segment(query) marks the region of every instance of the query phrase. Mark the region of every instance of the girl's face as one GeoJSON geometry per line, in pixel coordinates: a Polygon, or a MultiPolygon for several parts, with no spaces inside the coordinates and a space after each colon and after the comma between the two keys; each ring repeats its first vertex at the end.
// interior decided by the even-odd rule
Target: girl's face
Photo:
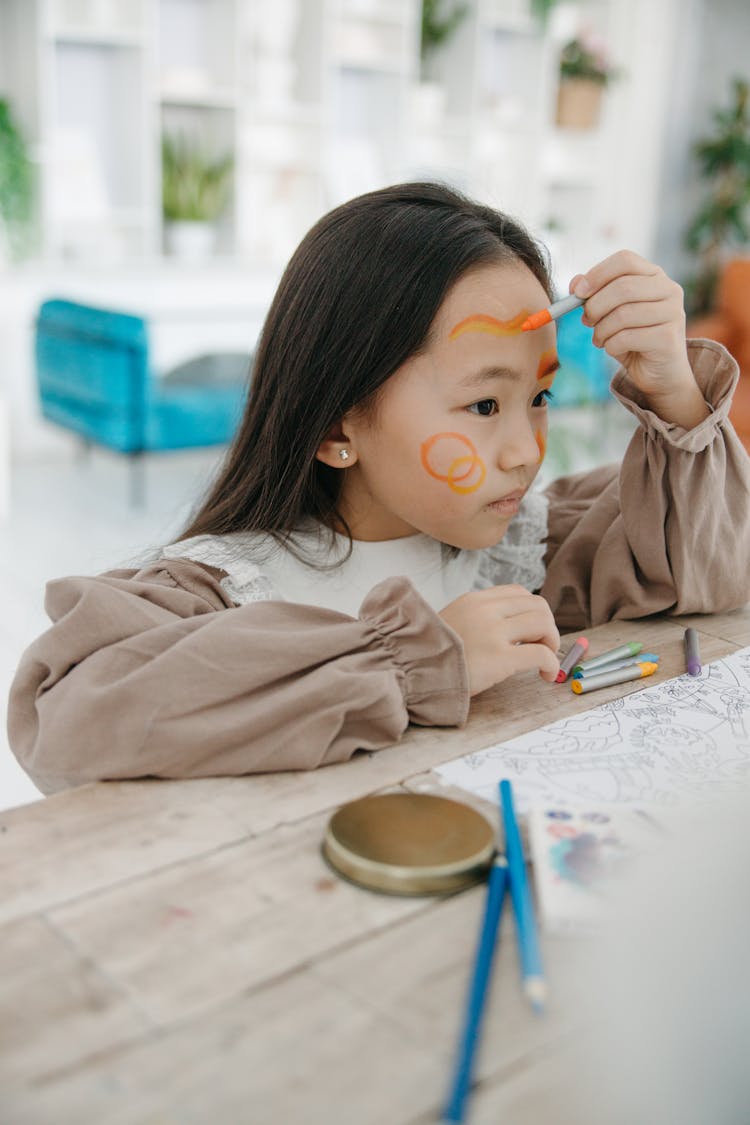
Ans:
{"type": "MultiPolygon", "coordinates": [[[[455,547],[475,549],[493,545],[502,538],[543,460],[547,434],[547,401],[557,364],[555,324],[522,334],[520,325],[527,315],[550,304],[544,288],[525,265],[515,262],[481,267],[463,276],[452,288],[437,313],[424,352],[407,360],[384,385],[374,413],[369,419],[353,411],[344,418],[342,426],[353,460],[344,470],[340,509],[356,540],[388,540],[421,532],[455,547]]],[[[332,454],[328,463],[342,465],[332,454]]]]}

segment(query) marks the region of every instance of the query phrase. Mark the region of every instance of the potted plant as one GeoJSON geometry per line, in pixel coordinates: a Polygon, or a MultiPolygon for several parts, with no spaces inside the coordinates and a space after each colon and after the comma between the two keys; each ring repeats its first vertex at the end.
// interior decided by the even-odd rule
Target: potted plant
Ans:
{"type": "Polygon", "coordinates": [[[208,157],[199,146],[183,137],[172,137],[165,135],[162,141],[162,199],[167,251],[175,256],[194,260],[207,257],[215,250],[217,231],[216,224],[225,211],[229,200],[233,159],[230,154],[217,158],[208,157]]]}
{"type": "Polygon", "coordinates": [[[420,51],[420,81],[415,92],[415,110],[420,124],[434,125],[443,117],[445,91],[435,74],[435,61],[441,49],[445,47],[469,12],[469,6],[461,0],[422,0],[420,51]]]}
{"type": "Polygon", "coordinates": [[[0,259],[5,252],[10,260],[19,259],[29,252],[31,240],[31,225],[33,206],[33,170],[22,134],[16,123],[8,100],[0,97],[0,259]]]}
{"type": "Polygon", "coordinates": [[[559,126],[579,129],[592,128],[598,124],[603,90],[617,74],[608,58],[606,48],[602,40],[592,32],[584,31],[564,45],[560,57],[559,79],[556,122],[559,126]]]}
{"type": "Polygon", "coordinates": [[[734,77],[731,105],[713,111],[713,118],[716,127],[713,134],[699,140],[694,147],[701,174],[707,185],[707,195],[686,231],[685,244],[698,258],[698,272],[685,285],[687,309],[692,316],[712,309],[718,277],[726,255],[750,244],[750,86],[746,80],[734,77]]]}

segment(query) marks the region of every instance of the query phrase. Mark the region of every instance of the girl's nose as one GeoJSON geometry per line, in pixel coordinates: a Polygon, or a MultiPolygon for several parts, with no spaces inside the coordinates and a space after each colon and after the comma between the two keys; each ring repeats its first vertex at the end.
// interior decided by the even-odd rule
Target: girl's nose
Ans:
{"type": "Polygon", "coordinates": [[[544,436],[539,426],[535,430],[527,418],[515,422],[507,428],[499,450],[498,459],[498,465],[504,472],[515,468],[537,464],[542,456],[544,436]]]}

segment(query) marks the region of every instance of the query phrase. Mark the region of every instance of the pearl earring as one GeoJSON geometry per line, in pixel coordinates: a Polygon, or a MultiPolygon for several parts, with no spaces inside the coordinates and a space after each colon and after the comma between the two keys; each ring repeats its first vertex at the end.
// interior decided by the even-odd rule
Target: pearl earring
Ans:
{"type": "Polygon", "coordinates": [[[341,449],[338,454],[341,461],[348,461],[350,457],[350,452],[346,449],[341,449]]]}

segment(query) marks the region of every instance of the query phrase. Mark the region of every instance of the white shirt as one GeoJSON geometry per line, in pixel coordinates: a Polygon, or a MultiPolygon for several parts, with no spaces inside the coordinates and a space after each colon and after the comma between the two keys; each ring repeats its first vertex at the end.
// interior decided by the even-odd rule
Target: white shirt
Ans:
{"type": "Polygon", "coordinates": [[[170,545],[163,550],[163,557],[189,559],[222,569],[228,574],[221,584],[236,604],[273,599],[318,606],[356,617],[362,602],[371,589],[386,578],[405,575],[436,613],[465,592],[498,584],[516,582],[533,591],[540,588],[544,579],[543,560],[547,529],[547,500],[541,493],[528,493],[501,543],[487,549],[454,551],[425,534],[378,542],[354,540],[349,555],[349,539],[335,534],[332,546],[330,533],[312,524],[296,532],[290,541],[306,561],[265,533],[237,532],[222,536],[199,536],[170,545]]]}

